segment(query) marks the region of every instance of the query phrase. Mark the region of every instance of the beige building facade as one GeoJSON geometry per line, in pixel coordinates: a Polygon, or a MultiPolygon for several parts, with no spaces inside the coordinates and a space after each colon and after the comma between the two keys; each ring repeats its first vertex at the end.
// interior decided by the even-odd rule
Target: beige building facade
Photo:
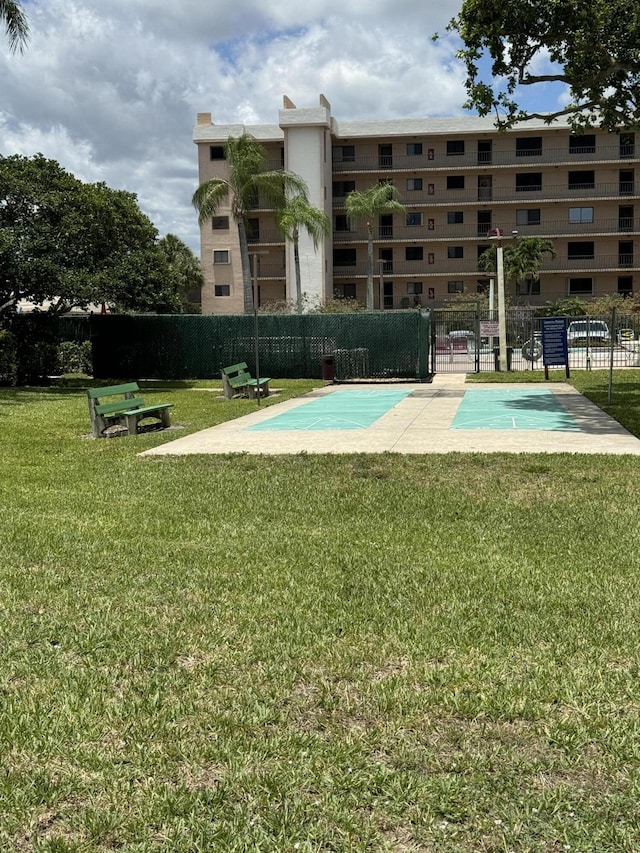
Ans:
{"type": "MultiPolygon", "coordinates": [[[[486,234],[499,228],[508,240],[532,236],[547,238],[554,243],[555,257],[546,258],[538,279],[524,282],[511,295],[514,302],[536,305],[572,296],[587,298],[613,293],[632,295],[640,271],[634,244],[639,235],[638,150],[634,133],[614,134],[596,129],[576,136],[566,124],[530,121],[507,132],[496,131],[491,118],[463,117],[345,122],[333,118],[329,102],[321,94],[317,108],[298,109],[286,96],[276,125],[215,125],[209,113],[199,114],[193,137],[198,149],[200,182],[228,174],[223,145],[229,137],[249,132],[264,145],[268,167],[293,170],[308,183],[310,201],[331,218],[332,232],[315,248],[303,230],[300,236],[302,287],[309,305],[337,296],[366,302],[367,236],[366,224],[348,222],[344,200],[353,189],[363,191],[380,182],[393,182],[407,213],[378,218],[374,225],[375,309],[394,309],[413,306],[436,307],[455,294],[476,294],[487,287],[487,276],[478,271],[478,257],[491,244],[486,234]]],[[[201,255],[205,282],[202,293],[203,313],[232,314],[244,312],[238,233],[227,206],[214,219],[201,226],[201,255]]],[[[257,201],[248,224],[250,252],[256,252],[256,282],[260,307],[295,299],[293,252],[276,229],[274,211],[257,201]]]]}

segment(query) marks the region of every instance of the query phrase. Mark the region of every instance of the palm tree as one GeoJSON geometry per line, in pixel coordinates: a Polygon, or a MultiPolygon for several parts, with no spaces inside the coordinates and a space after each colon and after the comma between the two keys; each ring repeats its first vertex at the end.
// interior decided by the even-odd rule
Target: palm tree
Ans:
{"type": "Polygon", "coordinates": [[[366,310],[373,310],[374,295],[373,280],[373,221],[376,216],[391,214],[395,212],[405,211],[405,207],[397,199],[398,193],[396,188],[391,184],[383,183],[372,187],[364,192],[353,191],[347,196],[345,204],[348,220],[352,222],[362,219],[366,221],[368,233],[367,282],[366,310]]]}
{"type": "Polygon", "coordinates": [[[22,51],[28,39],[29,33],[29,27],[27,17],[20,7],[19,3],[9,0],[0,0],[0,23],[4,23],[9,46],[11,52],[22,51]]]}
{"type": "Polygon", "coordinates": [[[286,206],[277,213],[276,220],[279,229],[288,241],[292,241],[294,248],[295,278],[296,290],[296,305],[298,314],[302,314],[302,295],[299,250],[299,231],[302,227],[313,241],[313,247],[317,250],[320,238],[329,233],[331,223],[329,217],[322,211],[312,206],[304,196],[298,194],[287,201],[286,206]]]}
{"type": "Polygon", "coordinates": [[[240,246],[244,296],[244,311],[250,314],[253,310],[253,298],[250,261],[246,229],[248,214],[259,197],[279,211],[286,203],[287,194],[295,192],[307,198],[307,189],[305,181],[294,173],[284,170],[267,170],[263,147],[251,134],[244,133],[238,137],[230,137],[225,144],[225,158],[228,164],[228,178],[213,178],[200,185],[193,195],[192,203],[198,212],[200,225],[215,215],[226,200],[230,199],[231,215],[237,226],[240,246]]]}
{"type": "MultiPolygon", "coordinates": [[[[504,272],[506,281],[514,282],[517,290],[519,284],[526,280],[527,284],[527,295],[530,295],[531,282],[538,278],[540,270],[546,253],[554,257],[556,253],[551,240],[537,237],[525,237],[514,241],[504,248],[504,272]]],[[[495,272],[497,263],[496,256],[496,247],[492,246],[481,255],[478,261],[478,268],[484,272],[495,272]]]]}

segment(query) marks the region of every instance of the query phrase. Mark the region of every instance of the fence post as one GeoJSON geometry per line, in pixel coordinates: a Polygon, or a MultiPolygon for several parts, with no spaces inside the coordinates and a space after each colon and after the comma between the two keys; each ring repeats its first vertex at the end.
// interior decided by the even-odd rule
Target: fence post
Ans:
{"type": "Polygon", "coordinates": [[[608,393],[608,403],[612,403],[613,372],[615,337],[616,333],[615,329],[616,323],[616,309],[614,305],[612,309],[610,328],[611,335],[610,342],[610,359],[609,370],[608,393]]]}

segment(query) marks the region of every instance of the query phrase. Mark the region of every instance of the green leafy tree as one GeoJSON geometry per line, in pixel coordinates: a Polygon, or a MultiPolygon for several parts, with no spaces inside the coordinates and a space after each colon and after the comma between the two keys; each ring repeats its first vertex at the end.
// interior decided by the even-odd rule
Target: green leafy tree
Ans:
{"type": "Polygon", "coordinates": [[[201,184],[195,192],[192,200],[201,224],[215,216],[223,204],[230,203],[232,217],[237,226],[241,257],[245,313],[253,312],[253,295],[247,235],[247,219],[251,209],[259,199],[279,210],[285,206],[287,196],[295,193],[307,197],[307,188],[304,180],[297,175],[286,170],[267,170],[263,146],[252,135],[245,133],[236,138],[230,136],[225,145],[225,158],[228,164],[228,178],[213,178],[201,184]]]}
{"type": "Polygon", "coordinates": [[[464,0],[460,13],[449,23],[448,30],[458,33],[464,44],[458,55],[466,65],[467,107],[476,109],[481,116],[496,111],[498,127],[507,128],[517,122],[531,118],[541,118],[550,123],[559,116],[566,116],[576,129],[595,124],[612,131],[640,126],[640,18],[637,5],[623,0],[464,0]],[[570,103],[552,113],[539,113],[522,108],[517,101],[518,89],[545,83],[564,83],[569,89],[570,103]],[[548,56],[555,66],[550,73],[539,73],[540,59],[548,56]],[[490,72],[484,80],[479,61],[486,57],[491,58],[490,72]]]}
{"type": "MultiPolygon", "coordinates": [[[[555,250],[551,240],[531,236],[509,241],[503,252],[504,271],[505,281],[514,283],[518,292],[522,293],[522,284],[527,283],[527,295],[530,295],[532,282],[537,279],[546,254],[555,257],[555,250]]],[[[497,268],[497,248],[493,245],[480,256],[478,265],[479,271],[495,273],[497,268]]]]}
{"type": "Polygon", "coordinates": [[[29,33],[29,27],[27,18],[19,3],[9,0],[0,0],[0,24],[4,24],[7,39],[9,43],[10,51],[14,52],[23,50],[28,39],[29,33]]]}
{"type": "Polygon", "coordinates": [[[372,187],[363,192],[353,191],[347,197],[345,203],[347,217],[350,222],[365,221],[367,226],[368,241],[367,256],[367,285],[366,310],[373,310],[374,298],[373,243],[373,223],[375,218],[382,215],[388,215],[397,212],[405,212],[405,207],[398,200],[398,190],[391,184],[383,183],[372,187]]]}
{"type": "Polygon", "coordinates": [[[176,276],[183,302],[183,310],[193,312],[194,307],[200,303],[203,276],[200,261],[186,244],[174,234],[169,233],[158,241],[158,248],[165,257],[172,273],[176,276]]]}
{"type": "Polygon", "coordinates": [[[288,199],[286,205],[277,213],[276,220],[279,229],[288,241],[292,241],[294,248],[294,256],[296,295],[296,307],[297,313],[302,314],[303,306],[299,250],[299,234],[301,227],[308,233],[313,242],[313,247],[317,250],[321,237],[329,233],[331,222],[325,213],[311,205],[304,195],[297,195],[292,198],[288,199]]]}
{"type": "Polygon", "coordinates": [[[39,155],[29,158],[17,156],[0,157],[0,313],[13,310],[21,298],[39,305],[49,301],[50,311],[63,313],[73,307],[85,307],[92,303],[108,302],[121,310],[172,312],[180,311],[180,292],[178,284],[157,244],[157,230],[139,208],[134,194],[111,189],[104,184],[84,184],[55,162],[39,155]]]}

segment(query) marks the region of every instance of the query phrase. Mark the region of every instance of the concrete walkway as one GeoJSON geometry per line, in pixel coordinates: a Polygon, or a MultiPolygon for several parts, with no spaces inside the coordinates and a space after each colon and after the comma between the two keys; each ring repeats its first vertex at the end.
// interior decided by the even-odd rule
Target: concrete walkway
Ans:
{"type": "MultiPolygon", "coordinates": [[[[400,387],[413,392],[367,428],[356,430],[335,430],[247,431],[247,427],[304,404],[310,399],[350,387],[330,385],[278,405],[259,409],[248,415],[163,444],[145,452],[143,456],[235,453],[268,454],[378,453],[389,452],[408,454],[471,452],[626,454],[640,455],[640,441],[568,384],[556,383],[529,385],[525,383],[465,385],[465,374],[440,374],[429,384],[404,384],[400,387]],[[484,389],[495,391],[501,388],[548,388],[579,427],[579,431],[561,431],[526,429],[449,429],[466,390],[484,389]]],[[[358,390],[395,387],[376,383],[355,385],[358,390]]]]}

